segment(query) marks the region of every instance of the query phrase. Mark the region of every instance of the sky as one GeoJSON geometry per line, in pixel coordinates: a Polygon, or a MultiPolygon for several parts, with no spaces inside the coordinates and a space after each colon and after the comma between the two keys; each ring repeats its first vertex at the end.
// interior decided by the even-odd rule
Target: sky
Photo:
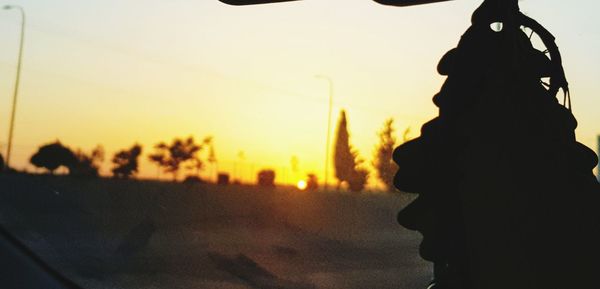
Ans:
{"type": "MultiPolygon", "coordinates": [[[[431,100],[445,79],[436,73],[437,62],[446,51],[454,47],[470,24],[470,16],[481,0],[461,0],[407,8],[387,7],[368,0],[314,0],[247,7],[228,6],[215,0],[101,0],[56,0],[50,1],[15,0],[1,3],[23,6],[27,16],[24,58],[11,165],[20,168],[30,168],[29,159],[39,145],[59,140],[70,147],[88,151],[101,143],[108,155],[101,172],[108,174],[113,153],[140,142],[148,154],[157,142],[192,135],[199,140],[209,135],[214,137],[218,167],[205,169],[205,174],[216,171],[227,171],[246,181],[254,180],[254,173],[263,168],[277,169],[279,182],[294,182],[311,171],[323,179],[328,101],[328,83],[314,75],[325,75],[333,79],[334,89],[332,136],[340,109],[347,111],[352,143],[365,161],[370,162],[377,140],[376,133],[387,118],[394,117],[398,139],[409,126],[412,138],[418,136],[420,125],[438,114],[431,100]],[[291,158],[298,158],[298,172],[291,171],[291,158]]],[[[600,4],[594,0],[566,1],[523,0],[520,9],[547,27],[557,38],[572,93],[574,112],[579,121],[578,140],[595,149],[597,136],[600,132],[600,86],[596,80],[600,74],[600,32],[595,18],[600,4]]],[[[9,115],[15,74],[21,16],[14,10],[0,10],[0,146],[4,155],[6,148],[9,115]]],[[[140,177],[166,177],[143,157],[140,177]]]]}

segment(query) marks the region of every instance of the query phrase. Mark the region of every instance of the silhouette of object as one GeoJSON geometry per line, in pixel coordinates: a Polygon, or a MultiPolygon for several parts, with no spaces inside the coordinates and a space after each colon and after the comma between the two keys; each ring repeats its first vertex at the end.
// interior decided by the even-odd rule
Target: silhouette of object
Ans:
{"type": "MultiPolygon", "coordinates": [[[[450,0],[373,0],[376,2],[384,5],[401,6],[408,6],[425,4],[439,2],[452,1],[450,0]]],[[[246,5],[262,4],[283,2],[298,1],[300,0],[218,0],[224,3],[237,6],[246,5]]]]}
{"type": "Polygon", "coordinates": [[[337,128],[334,152],[334,163],[335,175],[338,180],[338,190],[340,190],[342,183],[347,183],[351,191],[362,191],[364,188],[367,181],[368,171],[360,167],[363,161],[359,158],[358,153],[352,146],[349,141],[350,136],[348,131],[346,114],[344,110],[341,110],[337,128]]]}
{"type": "Polygon", "coordinates": [[[306,190],[312,191],[316,191],[317,190],[319,186],[318,183],[318,179],[316,175],[314,174],[308,174],[307,177],[307,183],[306,190]]]}
{"type": "Polygon", "coordinates": [[[367,182],[369,173],[366,169],[360,168],[359,168],[355,170],[351,176],[351,178],[348,182],[349,189],[354,192],[360,192],[364,190],[367,182]]]}
{"type": "Polygon", "coordinates": [[[90,177],[99,177],[99,169],[104,158],[104,150],[102,146],[99,145],[95,148],[94,148],[90,154],[87,154],[79,149],[75,154],[77,160],[69,169],[69,175],[77,177],[89,178],[90,177]]]}
{"type": "MultiPolygon", "coordinates": [[[[600,155],[600,134],[597,139],[597,154],[600,155]]],[[[598,163],[597,168],[597,173],[598,171],[597,175],[599,182],[600,180],[600,163],[598,163]]]]}
{"type": "Polygon", "coordinates": [[[373,0],[376,2],[380,4],[386,5],[399,6],[409,6],[425,4],[440,2],[452,1],[450,0],[373,0]]]}
{"type": "Polygon", "coordinates": [[[39,168],[44,168],[53,174],[55,170],[62,166],[66,167],[70,170],[76,165],[78,161],[76,155],[67,147],[61,144],[59,140],[55,142],[41,146],[38,150],[30,159],[30,163],[39,168]]]}
{"type": "Polygon", "coordinates": [[[257,177],[258,181],[258,185],[264,187],[275,187],[275,179],[276,173],[272,170],[262,170],[258,173],[257,177]]]}
{"type": "Polygon", "coordinates": [[[177,181],[178,174],[180,169],[183,164],[189,164],[198,170],[202,167],[202,162],[196,155],[202,150],[203,145],[207,143],[207,139],[201,144],[196,143],[193,137],[190,136],[186,139],[175,138],[170,145],[162,142],[155,145],[155,153],[149,156],[149,160],[154,163],[163,168],[166,173],[171,173],[173,177],[173,181],[177,181]]]}
{"type": "Polygon", "coordinates": [[[122,150],[116,153],[113,157],[112,162],[114,166],[112,170],[114,177],[119,178],[127,179],[135,175],[138,171],[139,157],[142,152],[142,148],[140,144],[135,144],[128,150],[122,150]]]}
{"type": "Polygon", "coordinates": [[[226,173],[219,173],[217,177],[217,184],[222,185],[228,185],[230,181],[230,175],[226,173]]]}
{"type": "Polygon", "coordinates": [[[5,167],[4,169],[5,164],[3,156],[0,153],[0,174],[3,170],[4,172],[5,167]]]}
{"type": "Polygon", "coordinates": [[[449,76],[433,100],[439,108],[439,116],[422,126],[420,137],[407,142],[396,149],[393,156],[399,167],[394,183],[398,189],[420,195],[397,215],[399,223],[408,229],[417,230],[424,236],[419,251],[424,259],[434,262],[435,288],[446,289],[535,289],[598,288],[596,277],[599,262],[600,228],[600,186],[591,172],[598,160],[594,152],[576,141],[574,130],[578,125],[571,111],[568,87],[562,68],[560,56],[552,35],[536,22],[520,13],[516,0],[486,0],[473,14],[472,25],[462,37],[458,45],[443,57],[438,67],[439,73],[449,76]],[[551,60],[533,47],[528,36],[520,30],[520,25],[529,26],[540,36],[551,55],[551,60]],[[490,29],[490,23],[503,22],[503,28],[499,33],[490,29]],[[561,87],[565,92],[563,106],[558,102],[556,95],[561,87]],[[540,83],[541,77],[552,77],[549,84],[540,83]]]}
{"type": "Polygon", "coordinates": [[[206,182],[198,176],[194,175],[189,175],[184,179],[183,183],[192,184],[196,183],[197,184],[202,184],[206,182]]]}
{"type": "Polygon", "coordinates": [[[393,182],[394,175],[398,168],[396,164],[392,160],[393,151],[398,142],[394,136],[395,130],[393,126],[394,121],[392,117],[385,121],[383,128],[378,132],[379,142],[375,148],[373,155],[373,159],[372,164],[376,171],[378,179],[383,183],[388,191],[392,191],[394,187],[393,182]]]}
{"type": "Polygon", "coordinates": [[[238,6],[245,5],[265,4],[272,3],[283,2],[298,1],[296,0],[218,0],[226,4],[238,6]]]}

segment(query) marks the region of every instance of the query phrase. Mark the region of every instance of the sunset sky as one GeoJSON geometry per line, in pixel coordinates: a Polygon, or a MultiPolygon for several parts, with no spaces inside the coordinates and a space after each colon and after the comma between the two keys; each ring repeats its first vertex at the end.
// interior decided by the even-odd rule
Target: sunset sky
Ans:
{"type": "MultiPolygon", "coordinates": [[[[101,143],[108,154],[103,171],[108,174],[111,154],[136,142],[144,145],[144,153],[149,153],[156,142],[192,135],[199,139],[212,134],[220,170],[233,172],[234,164],[247,181],[251,172],[263,168],[280,169],[279,180],[291,182],[297,179],[290,170],[292,156],[297,156],[301,175],[314,171],[322,181],[327,118],[328,84],[316,74],[328,75],[334,82],[334,125],[340,109],[347,109],[352,142],[363,158],[370,162],[378,130],[386,118],[394,117],[399,139],[404,128],[411,127],[413,137],[418,136],[420,125],[438,114],[431,100],[445,79],[436,73],[437,62],[446,51],[454,47],[469,24],[471,13],[482,1],[464,0],[406,8],[385,7],[368,0],[307,0],[299,2],[249,7],[228,6],[215,0],[88,0],[16,1],[0,3],[21,5],[28,13],[21,90],[16,123],[12,165],[24,169],[38,146],[58,139],[70,147],[88,150],[101,143]],[[242,160],[237,155],[241,150],[246,157],[242,160]]],[[[600,126],[600,30],[596,21],[600,5],[596,0],[562,1],[524,0],[520,2],[522,10],[546,26],[557,38],[572,91],[574,112],[579,121],[578,140],[595,149],[600,126]]],[[[4,155],[6,148],[9,115],[17,56],[20,17],[16,10],[0,10],[0,144],[4,155]]],[[[147,162],[145,154],[140,176],[155,177],[158,169],[147,162]]]]}

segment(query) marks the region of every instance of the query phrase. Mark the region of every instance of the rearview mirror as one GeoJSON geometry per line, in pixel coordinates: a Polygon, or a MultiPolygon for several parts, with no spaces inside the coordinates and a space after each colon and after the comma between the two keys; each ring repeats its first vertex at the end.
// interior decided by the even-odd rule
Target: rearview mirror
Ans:
{"type": "Polygon", "coordinates": [[[283,2],[298,1],[296,0],[218,0],[226,4],[239,6],[244,5],[264,4],[271,3],[283,2]]]}
{"type": "MultiPolygon", "coordinates": [[[[398,6],[409,6],[425,4],[439,2],[452,1],[450,0],[372,0],[378,3],[385,5],[398,6]]],[[[264,4],[271,3],[284,2],[297,1],[299,0],[218,0],[226,4],[239,6],[244,5],[264,4]]]]}
{"type": "Polygon", "coordinates": [[[386,5],[397,6],[409,6],[425,4],[440,2],[452,1],[450,0],[373,0],[376,2],[380,4],[386,5]]]}

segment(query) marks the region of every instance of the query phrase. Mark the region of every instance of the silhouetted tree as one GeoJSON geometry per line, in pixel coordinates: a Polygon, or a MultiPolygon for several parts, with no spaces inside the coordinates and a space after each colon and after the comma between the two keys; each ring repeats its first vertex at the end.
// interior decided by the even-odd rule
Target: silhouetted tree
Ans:
{"type": "Polygon", "coordinates": [[[114,166],[112,170],[114,177],[127,179],[135,175],[138,171],[138,166],[139,164],[138,159],[142,152],[142,146],[138,144],[134,144],[130,149],[126,150],[122,150],[116,153],[112,158],[112,162],[114,166]]]}
{"type": "Polygon", "coordinates": [[[154,162],[159,166],[163,168],[166,173],[171,173],[173,176],[173,180],[176,181],[178,176],[179,171],[182,165],[187,165],[186,168],[190,169],[192,168],[198,171],[202,168],[202,162],[198,156],[199,151],[203,148],[203,145],[210,142],[211,138],[206,138],[202,144],[196,144],[192,136],[184,140],[175,138],[170,145],[168,145],[162,142],[155,146],[155,153],[149,156],[150,161],[154,162]]]}
{"type": "Polygon", "coordinates": [[[392,158],[393,150],[395,149],[397,141],[394,135],[393,120],[391,117],[390,119],[386,120],[382,129],[378,132],[379,142],[376,147],[374,153],[374,159],[372,164],[376,171],[379,179],[386,187],[387,190],[394,190],[393,179],[398,167],[393,161],[392,158]]]}
{"type": "Polygon", "coordinates": [[[30,163],[38,168],[42,168],[47,169],[49,173],[54,174],[54,171],[60,167],[63,166],[68,168],[70,173],[72,168],[76,165],[78,161],[76,156],[68,147],[64,146],[58,141],[41,146],[38,150],[30,159],[30,163]]]}
{"type": "Polygon", "coordinates": [[[75,154],[77,161],[74,165],[69,168],[69,173],[71,176],[82,177],[98,177],[101,164],[104,160],[105,152],[104,154],[104,149],[100,144],[94,148],[90,154],[88,154],[81,150],[77,150],[75,154]]]}
{"type": "Polygon", "coordinates": [[[345,111],[341,110],[339,118],[336,137],[336,141],[334,151],[334,165],[336,178],[338,179],[338,190],[343,182],[347,183],[352,191],[361,191],[365,186],[368,176],[368,171],[359,167],[363,161],[358,156],[358,152],[355,151],[350,144],[349,139],[349,135],[347,127],[347,120],[345,111]]]}
{"type": "Polygon", "coordinates": [[[355,160],[355,155],[352,151],[349,141],[349,134],[347,128],[347,122],[346,115],[344,110],[342,110],[339,117],[336,138],[334,153],[334,165],[336,178],[338,179],[338,190],[342,182],[349,180],[353,170],[356,165],[355,160]]]}
{"type": "Polygon", "coordinates": [[[0,153],[0,172],[4,171],[5,167],[4,169],[4,159],[2,155],[0,153]]]}

